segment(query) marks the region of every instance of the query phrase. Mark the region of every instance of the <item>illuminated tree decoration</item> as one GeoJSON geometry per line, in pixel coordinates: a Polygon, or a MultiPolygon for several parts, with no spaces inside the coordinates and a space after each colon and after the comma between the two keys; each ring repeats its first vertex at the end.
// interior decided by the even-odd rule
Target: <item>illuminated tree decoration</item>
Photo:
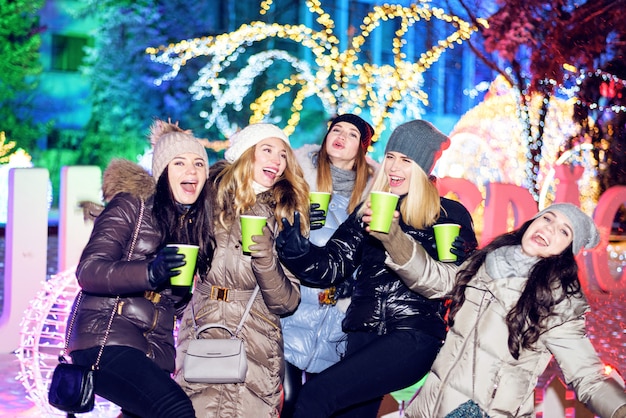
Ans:
{"type": "Polygon", "coordinates": [[[6,135],[4,131],[0,131],[0,164],[4,164],[8,162],[11,155],[12,151],[16,144],[12,141],[7,142],[6,135]]]}
{"type": "MultiPolygon", "coordinates": [[[[21,381],[27,392],[27,399],[33,402],[46,417],[68,415],[56,409],[49,404],[47,399],[48,389],[54,369],[58,363],[58,357],[63,349],[65,336],[66,324],[75,297],[79,290],[79,286],[75,274],[75,267],[53,276],[43,284],[42,288],[31,302],[22,319],[20,337],[20,346],[15,352],[20,364],[20,371],[16,378],[21,381]]],[[[117,417],[120,411],[119,407],[97,396],[95,406],[92,412],[80,415],[87,417],[117,417]]]]}
{"type": "MultiPolygon", "coordinates": [[[[477,28],[457,17],[446,14],[443,10],[424,3],[414,4],[408,7],[387,4],[375,7],[364,18],[360,27],[361,32],[352,38],[350,47],[342,52],[339,48],[339,40],[334,33],[335,22],[322,10],[319,0],[309,0],[305,3],[323,30],[315,30],[304,25],[287,25],[257,21],[243,25],[233,32],[189,40],[145,50],[154,61],[165,64],[172,69],[154,81],[159,84],[176,76],[189,60],[202,56],[210,57],[209,63],[199,71],[198,78],[189,88],[194,100],[212,98],[211,107],[200,114],[206,121],[207,128],[215,125],[224,136],[228,137],[239,128],[236,123],[231,122],[224,110],[229,106],[236,110],[242,110],[245,101],[249,102],[252,115],[249,122],[269,121],[277,123],[282,120],[281,115],[272,115],[272,108],[279,97],[288,93],[294,94],[289,116],[284,129],[290,135],[300,121],[300,114],[305,98],[317,97],[328,114],[352,112],[361,114],[361,109],[367,109],[377,132],[375,142],[388,124],[394,125],[408,118],[420,117],[422,106],[428,104],[427,94],[422,90],[423,78],[422,74],[436,62],[444,51],[468,39],[477,28]],[[381,23],[391,19],[400,19],[401,23],[392,40],[393,65],[376,65],[360,61],[359,54],[366,40],[381,23]],[[404,38],[410,27],[421,21],[429,22],[435,18],[451,26],[451,32],[444,38],[436,41],[413,62],[408,62],[402,48],[406,42],[404,38]],[[289,40],[304,47],[312,53],[315,69],[307,62],[280,50],[271,50],[250,55],[245,66],[230,80],[224,76],[225,70],[247,52],[251,45],[270,38],[289,40]],[[276,60],[288,63],[294,72],[275,85],[265,87],[261,93],[249,100],[254,79],[265,73],[276,60]]],[[[265,14],[272,6],[273,0],[261,1],[260,14],[265,14]]]]}

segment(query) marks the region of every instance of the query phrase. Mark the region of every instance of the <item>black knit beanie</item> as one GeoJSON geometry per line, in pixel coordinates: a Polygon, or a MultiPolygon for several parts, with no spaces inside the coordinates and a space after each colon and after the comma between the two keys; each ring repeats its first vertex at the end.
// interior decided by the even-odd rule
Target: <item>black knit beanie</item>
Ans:
{"type": "Polygon", "coordinates": [[[392,132],[385,149],[385,153],[392,151],[402,153],[417,163],[423,169],[426,174],[430,174],[442,152],[449,147],[450,141],[448,137],[436,128],[429,122],[422,120],[413,120],[400,125],[392,132]]]}
{"type": "Polygon", "coordinates": [[[334,125],[340,122],[345,122],[349,123],[353,125],[359,130],[360,134],[361,147],[366,151],[371,143],[372,138],[374,134],[374,129],[370,124],[360,117],[356,115],[352,114],[344,114],[336,117],[332,120],[328,128],[327,133],[331,130],[334,125]]]}

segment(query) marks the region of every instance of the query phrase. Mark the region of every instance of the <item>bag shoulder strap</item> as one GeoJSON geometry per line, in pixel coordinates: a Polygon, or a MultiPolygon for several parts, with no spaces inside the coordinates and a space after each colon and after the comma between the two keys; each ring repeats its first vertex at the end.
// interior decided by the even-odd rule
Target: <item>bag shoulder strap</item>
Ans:
{"type": "Polygon", "coordinates": [[[234,336],[235,337],[237,337],[241,331],[243,327],[245,321],[250,311],[257,294],[260,289],[259,285],[257,284],[250,298],[247,303],[244,313],[235,331],[234,336]]]}
{"type": "MultiPolygon", "coordinates": [[[[74,307],[68,328],[65,338],[64,348],[59,357],[59,362],[67,362],[65,358],[69,345],[69,341],[74,325],[78,309],[83,297],[83,292],[81,289],[77,297],[77,301],[74,307]]],[[[98,368],[101,357],[109,335],[114,317],[121,297],[117,294],[109,319],[103,340],[101,345],[95,362],[91,369],[95,370],[98,368]]],[[[145,210],[145,203],[143,199],[141,199],[138,219],[134,230],[128,255],[127,256],[127,261],[130,261],[135,248],[143,219],[145,210]]]]}

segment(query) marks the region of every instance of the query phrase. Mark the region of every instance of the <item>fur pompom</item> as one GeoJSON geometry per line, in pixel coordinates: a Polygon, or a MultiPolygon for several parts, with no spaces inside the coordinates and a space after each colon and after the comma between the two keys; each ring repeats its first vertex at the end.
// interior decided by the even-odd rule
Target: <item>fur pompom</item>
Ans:
{"type": "Polygon", "coordinates": [[[166,134],[175,132],[179,132],[188,134],[192,135],[192,132],[189,130],[184,130],[178,126],[178,122],[173,123],[169,120],[166,122],[162,120],[156,119],[150,128],[150,132],[149,137],[152,148],[160,137],[166,134]]]}

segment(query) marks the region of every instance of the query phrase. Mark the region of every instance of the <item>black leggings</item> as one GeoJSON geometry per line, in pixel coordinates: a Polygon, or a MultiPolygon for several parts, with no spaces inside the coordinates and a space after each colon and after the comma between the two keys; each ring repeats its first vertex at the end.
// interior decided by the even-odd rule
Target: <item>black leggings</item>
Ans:
{"type": "MultiPolygon", "coordinates": [[[[95,375],[95,393],[121,407],[124,415],[129,417],[164,418],[195,418],[195,413],[191,401],[179,385],[173,380],[168,372],[162,369],[143,352],[134,348],[123,346],[105,346],[99,368],[95,375]]],[[[77,364],[90,365],[94,362],[100,347],[96,347],[85,350],[79,350],[71,353],[72,360],[77,364]]]]}
{"type": "Polygon", "coordinates": [[[380,336],[375,333],[348,332],[347,354],[343,359],[308,381],[299,393],[294,416],[298,418],[326,418],[330,417],[355,418],[376,418],[383,396],[388,393],[405,388],[419,381],[429,370],[443,341],[421,332],[413,330],[396,331],[380,336]]]}

